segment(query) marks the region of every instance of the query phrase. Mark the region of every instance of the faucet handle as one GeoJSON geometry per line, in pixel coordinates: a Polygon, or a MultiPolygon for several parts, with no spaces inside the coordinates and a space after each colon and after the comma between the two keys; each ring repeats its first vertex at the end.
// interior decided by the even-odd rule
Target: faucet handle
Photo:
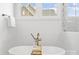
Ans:
{"type": "Polygon", "coordinates": [[[32,36],[35,41],[36,39],[32,33],[31,32],[31,36],[32,36]]]}
{"type": "Polygon", "coordinates": [[[41,34],[37,33],[37,37],[35,38],[33,34],[31,32],[31,37],[32,35],[33,39],[37,41],[37,40],[41,41],[40,35],[41,34]]]}

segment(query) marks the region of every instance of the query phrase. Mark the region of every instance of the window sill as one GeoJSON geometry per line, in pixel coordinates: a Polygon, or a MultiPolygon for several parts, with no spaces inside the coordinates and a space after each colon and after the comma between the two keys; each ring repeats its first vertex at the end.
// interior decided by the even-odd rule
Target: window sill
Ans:
{"type": "Polygon", "coordinates": [[[18,20],[24,21],[22,20],[27,21],[57,21],[55,20],[60,21],[61,19],[61,17],[53,16],[38,16],[40,17],[37,16],[33,17],[35,16],[30,16],[24,17],[26,16],[23,16],[19,17],[14,17],[18,20]]]}

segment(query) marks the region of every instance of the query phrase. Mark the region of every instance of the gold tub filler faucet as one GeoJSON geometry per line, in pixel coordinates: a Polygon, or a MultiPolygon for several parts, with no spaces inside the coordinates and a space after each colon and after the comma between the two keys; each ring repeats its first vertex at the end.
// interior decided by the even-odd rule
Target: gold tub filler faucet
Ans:
{"type": "Polygon", "coordinates": [[[42,55],[42,51],[41,42],[40,34],[38,33],[37,32],[37,37],[33,37],[35,36],[31,33],[31,35],[35,41],[35,46],[32,51],[31,55],[42,55]]]}

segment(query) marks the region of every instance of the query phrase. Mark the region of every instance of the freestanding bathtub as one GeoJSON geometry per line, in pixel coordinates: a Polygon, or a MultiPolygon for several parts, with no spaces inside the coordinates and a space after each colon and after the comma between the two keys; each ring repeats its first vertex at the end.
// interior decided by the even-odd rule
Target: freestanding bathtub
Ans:
{"type": "MultiPolygon", "coordinates": [[[[18,46],[14,47],[10,49],[9,49],[8,53],[9,51],[9,54],[14,55],[31,55],[31,54],[33,47],[34,46],[18,46]]],[[[43,55],[64,55],[65,54],[65,50],[61,48],[53,46],[54,47],[50,46],[44,46],[42,47],[43,51],[43,55]]]]}

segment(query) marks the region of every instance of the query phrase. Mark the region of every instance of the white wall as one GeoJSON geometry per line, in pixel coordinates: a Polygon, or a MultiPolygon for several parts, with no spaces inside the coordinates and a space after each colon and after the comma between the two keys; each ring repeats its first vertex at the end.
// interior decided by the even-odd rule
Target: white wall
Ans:
{"type": "Polygon", "coordinates": [[[4,18],[0,16],[0,54],[3,54],[5,51],[5,47],[6,43],[5,43],[7,39],[7,33],[8,35],[7,28],[7,24],[6,26],[7,23],[4,19],[4,18]]]}
{"type": "Polygon", "coordinates": [[[7,26],[7,19],[5,19],[3,16],[1,16],[4,13],[8,14],[8,15],[13,15],[13,4],[8,4],[8,3],[0,3],[0,54],[6,54],[8,48],[9,42],[7,42],[9,40],[9,36],[11,34],[12,31],[10,32],[9,28],[8,28],[8,26],[7,26]],[[9,32],[10,32],[10,33],[9,32]],[[8,44],[7,44],[8,43],[8,44]]]}
{"type": "MultiPolygon", "coordinates": [[[[29,21],[25,20],[25,22],[22,18],[21,20],[17,20],[17,39],[19,44],[32,45],[34,41],[34,40],[31,36],[30,34],[33,33],[34,34],[39,32],[41,36],[43,45],[56,45],[56,43],[58,39],[60,34],[61,34],[62,30],[61,25],[62,27],[61,22],[62,21],[29,21]]],[[[41,20],[42,20],[42,19],[41,18],[41,20]]]]}
{"type": "Polygon", "coordinates": [[[4,13],[9,15],[13,15],[13,4],[9,3],[0,3],[0,15],[4,13]]]}

